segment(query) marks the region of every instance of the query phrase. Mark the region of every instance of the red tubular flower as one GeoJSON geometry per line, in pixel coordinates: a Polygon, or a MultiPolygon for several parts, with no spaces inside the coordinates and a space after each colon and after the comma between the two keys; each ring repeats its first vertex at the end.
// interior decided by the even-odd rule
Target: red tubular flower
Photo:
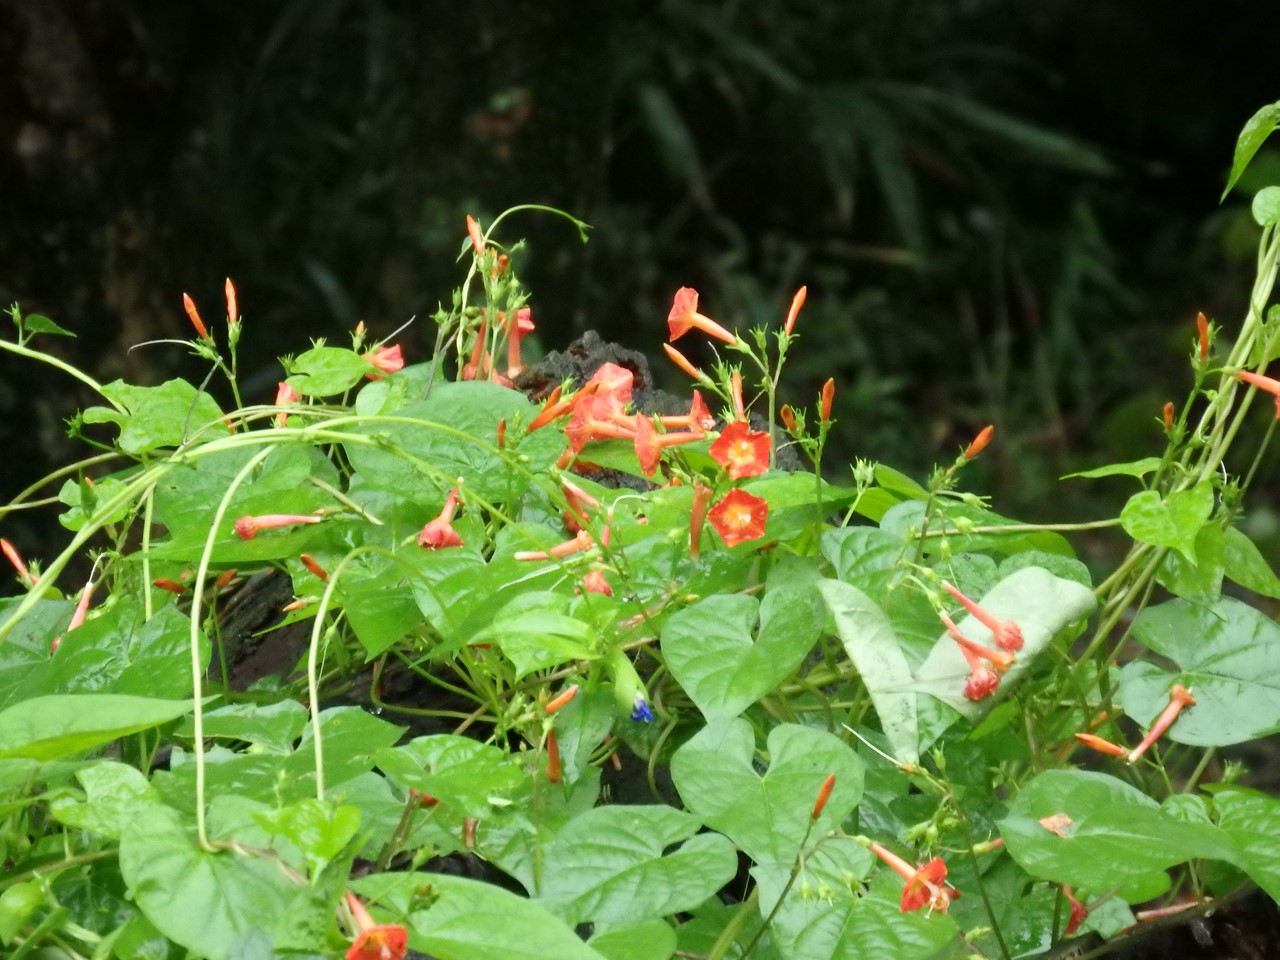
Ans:
{"type": "Polygon", "coordinates": [[[569,513],[581,524],[585,524],[589,522],[587,507],[596,508],[600,507],[600,502],[577,485],[570,481],[562,478],[561,483],[562,491],[565,497],[569,513]]]}
{"type": "Polygon", "coordinates": [[[555,729],[549,729],[547,736],[547,751],[548,757],[546,769],[546,776],[549,783],[560,783],[562,779],[562,771],[560,754],[555,729]]]}
{"type": "Polygon", "coordinates": [[[673,342],[695,327],[710,336],[729,344],[735,344],[737,338],[731,333],[713,320],[698,312],[698,293],[694,288],[682,287],[676,293],[668,316],[669,330],[669,340],[673,342]]]}
{"type": "Polygon", "coordinates": [[[564,690],[550,701],[546,704],[545,711],[546,715],[552,715],[572,701],[579,691],[579,685],[573,684],[564,690]]]}
{"type": "Polygon", "coordinates": [[[224,589],[228,587],[237,574],[236,568],[230,568],[220,573],[215,582],[216,589],[224,589]]]}
{"type": "Polygon", "coordinates": [[[695,478],[693,486],[693,499],[690,516],[690,543],[689,550],[690,558],[695,561],[699,560],[700,544],[700,538],[712,489],[695,478]]]}
{"type": "Polygon", "coordinates": [[[663,348],[670,359],[684,372],[695,380],[702,381],[706,379],[706,375],[700,371],[681,353],[669,344],[664,343],[663,348]]]}
{"type": "Polygon", "coordinates": [[[1280,419],[1280,381],[1248,371],[1241,370],[1234,373],[1237,378],[1275,396],[1277,419],[1280,419]]]}
{"type": "Polygon", "coordinates": [[[728,424],[710,448],[710,455],[725,468],[729,478],[739,479],[758,475],[768,471],[771,446],[771,436],[763,431],[753,431],[745,420],[738,420],[728,424]]]}
{"type": "Polygon", "coordinates": [[[521,307],[516,311],[514,320],[507,323],[507,360],[508,364],[506,374],[507,378],[515,378],[523,369],[520,344],[522,337],[534,331],[535,327],[531,319],[531,307],[521,307]]]}
{"type": "Polygon", "coordinates": [[[1137,761],[1157,739],[1167,731],[1183,708],[1195,704],[1195,700],[1188,689],[1176,683],[1170,691],[1170,701],[1154,722],[1141,743],[1128,754],[1127,761],[1132,764],[1137,761]]]}
{"type": "Polygon", "coordinates": [[[373,380],[383,379],[380,374],[392,374],[400,370],[405,366],[400,345],[387,346],[383,345],[363,355],[366,360],[381,373],[371,372],[366,374],[367,378],[373,380]]]}
{"type": "Polygon", "coordinates": [[[608,421],[598,419],[593,415],[589,406],[584,404],[577,406],[571,419],[564,432],[572,450],[576,455],[588,442],[611,438],[635,441],[636,432],[608,421]]]}
{"type": "Polygon", "coordinates": [[[324,518],[317,514],[305,515],[270,514],[255,516],[243,516],[236,520],[234,526],[234,533],[243,540],[250,540],[263,530],[303,524],[313,524],[322,522],[324,518]]]}
{"type": "Polygon", "coordinates": [[[1096,751],[1118,757],[1127,757],[1129,752],[1127,748],[1092,734],[1078,732],[1073,735],[1080,743],[1096,751]]]}
{"type": "Polygon", "coordinates": [[[1166,431],[1172,431],[1174,424],[1175,408],[1173,402],[1167,402],[1163,405],[1162,412],[1162,418],[1166,431]]]}
{"type": "Polygon", "coordinates": [[[184,308],[199,338],[202,340],[208,339],[208,334],[207,329],[200,315],[192,298],[184,292],[183,296],[184,308]]]}
{"type": "Polygon", "coordinates": [[[189,590],[186,586],[173,580],[166,578],[157,578],[152,581],[154,587],[179,595],[184,594],[189,590]]]}
{"type": "Polygon", "coordinates": [[[883,862],[906,880],[901,901],[901,912],[911,912],[927,905],[930,909],[945,913],[951,901],[960,897],[959,892],[945,885],[947,868],[942,858],[935,858],[917,869],[880,844],[872,842],[868,846],[883,862]]]}
{"type": "Polygon", "coordinates": [[[994,432],[994,425],[986,425],[977,435],[962,454],[964,460],[972,460],[984,450],[991,440],[994,432]]]}
{"type": "Polygon", "coordinates": [[[971,615],[991,631],[998,646],[1011,653],[1015,653],[1023,647],[1023,638],[1019,627],[1014,622],[999,620],[966,596],[948,582],[943,581],[943,587],[968,610],[971,615]]]}
{"type": "Polygon", "coordinates": [[[307,554],[300,554],[300,561],[307,570],[323,581],[327,581],[329,576],[327,572],[314,558],[307,554]]]}
{"type": "MultiPolygon", "coordinates": [[[[945,612],[939,610],[939,615],[953,640],[960,646],[962,650],[988,661],[993,669],[1002,675],[1016,662],[1016,658],[1006,652],[997,650],[978,644],[964,636],[957,626],[945,612]]],[[[972,664],[967,656],[966,660],[972,664]]]]}
{"type": "Polygon", "coordinates": [[[1197,328],[1198,336],[1199,358],[1202,363],[1207,360],[1209,351],[1209,324],[1204,312],[1198,312],[1197,317],[1197,328]]]}
{"type": "Polygon", "coordinates": [[[819,789],[814,807],[811,813],[811,819],[816,821],[818,819],[826,805],[833,790],[835,782],[835,774],[830,772],[824,780],[819,789]]]}
{"type": "Polygon", "coordinates": [[[820,422],[825,423],[830,422],[834,393],[834,378],[829,378],[823,385],[820,396],[820,422]]]}
{"type": "Polygon", "coordinates": [[[466,215],[466,224],[467,232],[473,248],[474,252],[477,256],[482,256],[485,248],[483,237],[479,224],[472,216],[466,215]]]}
{"type": "Polygon", "coordinates": [[[594,540],[588,531],[580,529],[574,538],[556,545],[545,551],[517,551],[514,555],[514,559],[522,561],[543,560],[554,558],[563,558],[590,548],[594,545],[594,540]]]}
{"type": "Polygon", "coordinates": [[[402,960],[407,951],[407,930],[401,925],[377,925],[361,902],[352,893],[346,892],[346,901],[357,927],[357,935],[345,955],[345,960],[402,960]]]}
{"type": "Polygon", "coordinates": [[[1067,937],[1075,933],[1086,918],[1088,913],[1087,907],[1073,895],[1072,888],[1068,885],[1062,885],[1062,892],[1068,901],[1070,910],[1068,923],[1064,932],[1067,937]]]}
{"type": "Polygon", "coordinates": [[[784,404],[779,412],[779,416],[782,421],[785,428],[793,435],[796,431],[796,421],[794,412],[790,406],[784,404]]]}
{"type": "Polygon", "coordinates": [[[799,312],[804,304],[807,297],[807,286],[801,286],[794,295],[784,326],[784,333],[789,336],[791,335],[799,312]]]}
{"type": "Polygon", "coordinates": [[[240,316],[238,311],[236,290],[231,279],[229,277],[225,279],[224,290],[227,308],[228,324],[232,327],[239,322],[240,316]]]}
{"type": "Polygon", "coordinates": [[[713,527],[720,535],[727,547],[732,547],[741,543],[764,537],[768,506],[766,501],[740,489],[733,489],[709,512],[708,517],[713,527]]]}
{"type": "Polygon", "coordinates": [[[663,434],[658,434],[650,417],[638,416],[634,433],[634,448],[644,476],[651,476],[655,473],[663,450],[667,447],[686,443],[702,439],[702,434],[686,432],[663,434]]]}
{"type": "MultiPolygon", "coordinates": [[[[295,391],[287,382],[282,381],[278,383],[275,401],[275,406],[283,406],[295,403],[301,400],[302,396],[295,391]]],[[[287,411],[280,411],[276,416],[277,425],[285,427],[288,415],[287,411]]]]}
{"type": "Polygon", "coordinates": [[[1000,679],[999,674],[990,668],[985,666],[981,660],[962,648],[963,652],[972,672],[962,691],[963,696],[972,701],[979,701],[995,693],[999,685],[1000,679]]]}
{"type": "Polygon", "coordinates": [[[743,398],[743,387],[741,374],[739,370],[734,370],[731,375],[730,380],[730,391],[733,411],[737,419],[741,420],[745,420],[746,416],[743,398]]]}
{"type": "Polygon", "coordinates": [[[498,422],[496,429],[496,445],[498,449],[505,449],[507,422],[506,418],[501,418],[498,422]]]}
{"type": "MultiPolygon", "coordinates": [[[[68,633],[85,623],[86,617],[94,586],[93,580],[88,580],[84,586],[70,622],[65,632],[68,633]]],[[[58,636],[51,642],[50,654],[56,653],[64,634],[58,636]]]]}
{"type": "Polygon", "coordinates": [[[461,371],[461,380],[475,380],[481,375],[482,369],[487,363],[486,345],[488,324],[488,314],[481,314],[481,321],[475,337],[471,355],[461,371]]]}
{"type": "Polygon", "coordinates": [[[0,538],[0,549],[16,570],[21,581],[29,586],[33,583],[34,579],[19,552],[8,539],[0,538]]]}
{"type": "Polygon", "coordinates": [[[542,409],[528,427],[528,431],[532,432],[545,426],[557,419],[574,412],[574,403],[572,399],[565,401],[560,400],[562,389],[558,384],[548,397],[542,409]]]}
{"type": "Polygon", "coordinates": [[[418,545],[430,549],[437,549],[463,546],[463,541],[451,525],[459,500],[458,488],[452,488],[440,513],[436,518],[428,522],[418,536],[418,545]]]}
{"type": "Polygon", "coordinates": [[[601,570],[593,570],[585,575],[582,582],[581,589],[587,592],[593,592],[608,596],[612,596],[614,591],[601,570]]]}
{"type": "Polygon", "coordinates": [[[661,421],[666,428],[681,427],[696,431],[704,431],[713,428],[716,421],[703,400],[699,390],[694,389],[689,414],[674,416],[661,416],[661,421]]]}

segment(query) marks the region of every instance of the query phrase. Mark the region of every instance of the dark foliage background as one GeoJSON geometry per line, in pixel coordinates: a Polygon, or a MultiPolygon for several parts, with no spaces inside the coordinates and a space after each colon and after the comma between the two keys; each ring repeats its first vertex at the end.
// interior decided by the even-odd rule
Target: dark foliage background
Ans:
{"type": "MultiPolygon", "coordinates": [[[[1263,43],[1280,21],[1271,4],[980,0],[788,0],[784,2],[521,0],[484,4],[406,0],[285,0],[269,3],[0,0],[0,300],[49,315],[80,337],[55,346],[105,379],[204,375],[174,347],[127,348],[152,338],[188,336],[183,290],[217,316],[223,276],[236,278],[246,324],[241,363],[249,399],[269,399],[279,372],[274,357],[321,335],[341,342],[359,319],[381,336],[417,315],[405,352],[421,360],[433,337],[429,316],[461,277],[456,261],[467,212],[486,222],[515,202],[557,204],[596,227],[585,248],[562,220],[531,215],[513,221],[505,239],[530,238],[520,258],[544,349],[560,347],[588,327],[657,358],[671,292],[684,283],[699,287],[706,312],[729,325],[781,318],[797,285],[810,285],[788,399],[810,403],[827,375],[839,382],[839,456],[878,458],[920,472],[993,420],[1002,438],[981,464],[1004,509],[1039,520],[1055,477],[1078,465],[1154,452],[1160,404],[1182,395],[1196,309],[1234,330],[1253,272],[1247,194],[1216,204],[1241,123],[1280,91],[1263,43]]],[[[48,464],[69,460],[62,420],[88,399],[45,369],[6,359],[0,393],[6,425],[6,500],[48,464]]],[[[40,529],[10,517],[7,536],[30,542],[40,529]]],[[[1055,499],[1053,520],[1098,507],[1055,499]]]]}

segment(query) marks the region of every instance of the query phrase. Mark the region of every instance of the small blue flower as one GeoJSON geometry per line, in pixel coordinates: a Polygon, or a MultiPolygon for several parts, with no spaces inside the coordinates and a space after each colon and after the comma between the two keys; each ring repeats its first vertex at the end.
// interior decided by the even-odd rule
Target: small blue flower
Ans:
{"type": "Polygon", "coordinates": [[[630,717],[632,721],[648,723],[653,721],[653,714],[651,709],[643,694],[636,692],[634,700],[634,705],[630,717]]]}

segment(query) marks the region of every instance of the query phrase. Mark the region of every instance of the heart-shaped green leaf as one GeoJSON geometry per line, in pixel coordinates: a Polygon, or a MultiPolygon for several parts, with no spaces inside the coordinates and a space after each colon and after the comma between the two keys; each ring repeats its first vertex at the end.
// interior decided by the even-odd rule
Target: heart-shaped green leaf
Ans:
{"type": "Polygon", "coordinates": [[[108,694],[65,694],[36,697],[16,704],[0,712],[0,757],[27,757],[42,760],[50,760],[86,752],[121,737],[162,724],[190,712],[193,706],[190,700],[173,701],[139,696],[108,694]]]}
{"type": "Polygon", "coordinates": [[[504,803],[508,795],[521,785],[526,776],[518,761],[497,747],[462,736],[441,734],[417,738],[400,747],[380,750],[376,755],[377,766],[391,779],[405,788],[415,789],[455,806],[470,816],[483,818],[490,812],[492,799],[504,803]]]}
{"type": "Polygon", "coordinates": [[[752,597],[740,595],[713,595],[671,616],[661,634],[662,650],[673,675],[708,719],[736,716],[772,689],[801,664],[819,635],[823,622],[823,610],[815,590],[791,587],[771,590],[760,603],[752,597]]]}
{"type": "Polygon", "coordinates": [[[863,763],[850,747],[829,733],[793,724],[776,726],[768,736],[769,770],[762,776],[754,769],[755,743],[751,726],[741,718],[712,722],[678,749],[670,761],[673,781],[687,807],[710,827],[724,833],[757,863],[792,863],[807,831],[818,792],[828,774],[835,774],[834,790],[811,834],[817,838],[843,821],[863,794],[863,763]]]}
{"type": "Polygon", "coordinates": [[[1214,501],[1212,484],[1206,481],[1186,490],[1176,491],[1163,498],[1158,491],[1146,490],[1134,495],[1128,500],[1120,515],[1122,526],[1133,538],[1144,543],[1176,549],[1192,564],[1196,563],[1195,545],[1197,536],[1212,512],[1214,501]]]}
{"type": "Polygon", "coordinates": [[[1145,609],[1135,621],[1134,634],[1147,647],[1177,664],[1181,671],[1174,675],[1152,663],[1134,660],[1122,669],[1119,699],[1126,713],[1145,726],[1167,705],[1172,684],[1179,683],[1190,690],[1197,703],[1180,714],[1165,736],[1175,741],[1200,746],[1227,745],[1261,737],[1280,730],[1280,625],[1246,604],[1226,596],[1207,606],[1179,599],[1145,609]]]}
{"type": "Polygon", "coordinates": [[[1115,887],[1123,900],[1133,902],[1157,896],[1170,886],[1166,868],[1196,858],[1233,860],[1236,855],[1233,843],[1216,827],[1179,820],[1163,812],[1155,800],[1122,781],[1103,774],[1074,770],[1049,770],[1033,778],[1019,794],[999,828],[1010,854],[1031,876],[1099,891],[1115,887]],[[1041,818],[1064,816],[1070,821],[1046,827],[1041,818]]]}
{"type": "Polygon", "coordinates": [[[725,837],[714,833],[696,834],[702,824],[692,815],[668,806],[600,806],[572,819],[561,831],[548,852],[543,869],[543,902],[568,922],[627,923],[668,916],[693,908],[713,895],[737,873],[737,857],[733,846],[725,837]],[[678,843],[682,846],[664,855],[664,851],[678,843]]]}

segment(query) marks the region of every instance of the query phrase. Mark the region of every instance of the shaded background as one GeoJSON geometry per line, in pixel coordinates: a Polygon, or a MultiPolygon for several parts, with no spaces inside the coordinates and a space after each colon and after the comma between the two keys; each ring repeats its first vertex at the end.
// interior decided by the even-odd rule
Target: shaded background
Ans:
{"type": "MultiPolygon", "coordinates": [[[[1072,468],[1159,452],[1159,406],[1184,395],[1197,308],[1234,332],[1245,307],[1256,241],[1246,189],[1217,205],[1236,136],[1245,119],[1280,95],[1280,81],[1263,45],[1280,24],[1273,4],[967,0],[783,0],[779,2],[516,0],[479,4],[386,0],[293,0],[270,3],[0,0],[0,302],[48,315],[80,336],[48,345],[106,380],[204,376],[177,346],[127,347],[153,338],[190,336],[180,293],[191,292],[209,321],[220,313],[222,277],[235,278],[246,325],[240,353],[247,402],[270,399],[280,370],[274,358],[324,336],[341,344],[360,319],[380,337],[417,315],[404,340],[409,360],[424,360],[434,333],[430,316],[464,274],[456,260],[467,212],[487,222],[512,203],[552,203],[595,226],[585,247],[565,220],[529,214],[513,220],[500,240],[530,239],[516,262],[532,296],[542,349],[558,349],[587,328],[658,358],[673,289],[698,286],[704,311],[730,326],[780,320],[798,284],[810,286],[784,398],[811,403],[826,376],[838,379],[836,458],[871,457],[920,475],[991,421],[1000,432],[973,481],[1005,512],[1035,521],[1113,514],[1129,484],[1062,487],[1056,478],[1072,468]]],[[[64,420],[91,399],[49,369],[4,356],[0,392],[4,431],[3,498],[80,452],[66,441],[64,420]]],[[[28,514],[6,519],[5,534],[36,555],[43,528],[28,514]]]]}

